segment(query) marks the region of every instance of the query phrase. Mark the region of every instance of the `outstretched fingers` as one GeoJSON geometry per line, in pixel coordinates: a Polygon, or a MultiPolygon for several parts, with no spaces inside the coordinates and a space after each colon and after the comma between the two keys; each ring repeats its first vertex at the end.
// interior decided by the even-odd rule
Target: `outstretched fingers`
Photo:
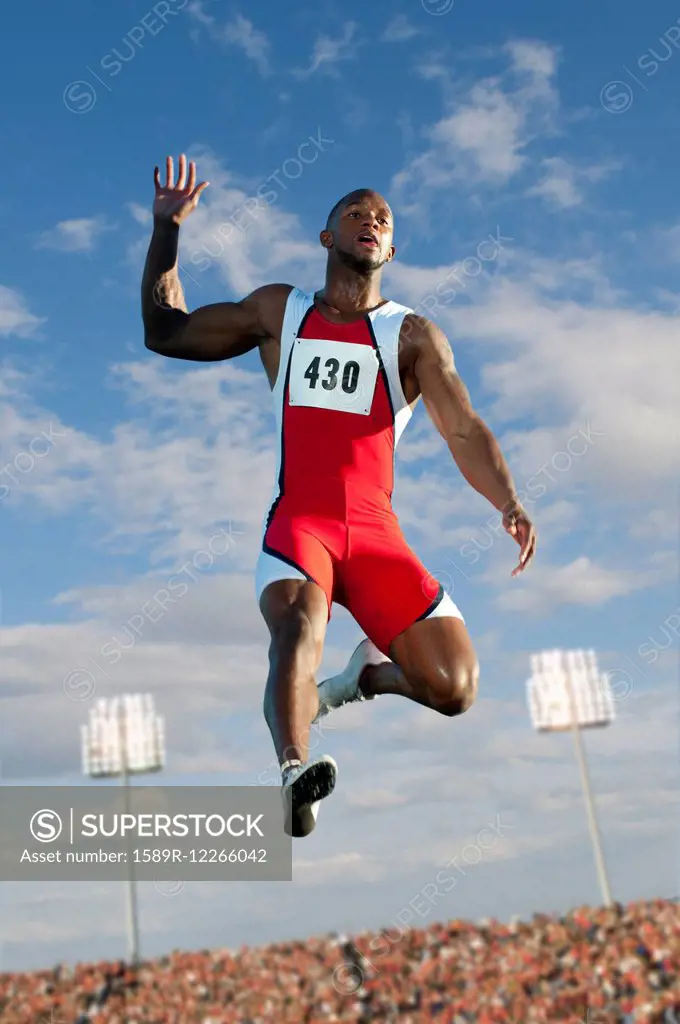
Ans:
{"type": "Polygon", "coordinates": [[[154,184],[156,191],[165,190],[173,190],[185,192],[188,197],[197,199],[210,182],[206,181],[196,184],[196,165],[194,161],[188,162],[188,175],[187,171],[187,162],[185,154],[180,154],[178,162],[178,173],[176,183],[175,181],[173,157],[167,156],[165,164],[165,185],[161,181],[159,166],[154,167],[154,184]]]}
{"type": "Polygon", "coordinates": [[[192,198],[198,200],[203,190],[209,185],[209,181],[205,181],[200,183],[192,194],[192,198]]]}
{"type": "Polygon", "coordinates": [[[189,166],[189,171],[188,180],[186,186],[187,191],[191,194],[195,188],[196,180],[196,166],[194,161],[190,161],[189,166]]]}
{"type": "Polygon", "coordinates": [[[537,538],[535,529],[531,523],[524,519],[519,519],[516,524],[514,531],[514,535],[521,548],[520,552],[519,563],[512,573],[513,577],[524,571],[528,567],[534,556],[536,548],[536,542],[537,538]]]}
{"type": "Polygon", "coordinates": [[[209,185],[208,181],[201,182],[196,186],[196,165],[194,161],[190,161],[188,179],[186,185],[186,192],[191,198],[197,200],[204,189],[209,185]]]}
{"type": "Polygon", "coordinates": [[[178,177],[176,187],[179,190],[184,190],[186,178],[186,158],[184,154],[181,154],[179,158],[178,167],[178,177]]]}
{"type": "Polygon", "coordinates": [[[165,163],[165,185],[161,179],[161,171],[157,165],[154,169],[154,183],[155,189],[154,214],[172,219],[178,224],[196,207],[201,194],[209,184],[207,180],[196,185],[196,165],[194,161],[187,162],[185,154],[180,154],[177,169],[177,179],[175,179],[173,157],[167,156],[165,163]]]}

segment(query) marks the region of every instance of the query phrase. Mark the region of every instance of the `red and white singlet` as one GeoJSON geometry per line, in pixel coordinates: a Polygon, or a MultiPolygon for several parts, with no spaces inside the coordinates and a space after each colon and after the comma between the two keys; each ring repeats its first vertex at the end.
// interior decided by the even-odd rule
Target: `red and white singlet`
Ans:
{"type": "Polygon", "coordinates": [[[265,525],[262,549],[256,571],[257,597],[273,582],[285,579],[312,580],[325,591],[330,615],[332,602],[345,606],[364,632],[386,655],[393,640],[417,620],[436,615],[462,617],[456,606],[408,546],[392,507],[395,447],[412,414],[401,387],[398,363],[399,334],[404,317],[413,310],[390,301],[348,324],[335,324],[326,319],[316,307],[313,296],[294,288],[288,297],[282,329],[280,364],[273,395],[278,434],[277,487],[265,525]]]}

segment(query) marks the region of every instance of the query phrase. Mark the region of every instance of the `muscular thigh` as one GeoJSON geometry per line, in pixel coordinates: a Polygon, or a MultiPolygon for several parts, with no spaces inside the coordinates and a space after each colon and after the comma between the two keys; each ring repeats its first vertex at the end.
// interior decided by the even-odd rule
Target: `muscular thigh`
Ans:
{"type": "Polygon", "coordinates": [[[394,639],[390,646],[389,656],[402,670],[408,679],[415,683],[421,682],[431,688],[441,682],[443,691],[445,681],[451,678],[453,672],[475,673],[477,661],[472,640],[462,619],[454,616],[441,616],[416,622],[394,639]]]}
{"type": "Polygon", "coordinates": [[[350,557],[341,566],[341,581],[346,599],[344,603],[361,628],[383,653],[388,654],[393,640],[435,607],[441,595],[441,586],[411,549],[402,533],[395,516],[385,516],[353,526],[350,536],[350,557]]]}
{"type": "MultiPolygon", "coordinates": [[[[330,617],[334,580],[333,562],[338,544],[337,531],[329,521],[288,511],[284,504],[275,509],[265,533],[256,569],[256,588],[259,599],[270,585],[276,582],[306,581],[317,585],[326,594],[327,616],[330,617]]],[[[276,607],[279,603],[278,593],[273,600],[276,607]]],[[[289,598],[285,595],[282,599],[285,606],[289,598]]],[[[297,588],[293,588],[293,593],[297,594],[297,588]]]]}

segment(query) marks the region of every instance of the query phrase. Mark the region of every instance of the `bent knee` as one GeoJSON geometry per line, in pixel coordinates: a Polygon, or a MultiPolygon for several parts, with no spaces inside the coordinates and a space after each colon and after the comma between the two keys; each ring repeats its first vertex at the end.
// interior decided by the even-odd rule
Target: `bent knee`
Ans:
{"type": "Polygon", "coordinates": [[[479,675],[479,667],[476,661],[471,663],[449,666],[439,674],[432,698],[431,704],[432,708],[444,716],[451,717],[457,716],[468,710],[474,702],[477,694],[479,675]]]}
{"type": "Polygon", "coordinates": [[[312,649],[315,645],[314,627],[311,620],[305,609],[292,605],[284,610],[272,631],[270,653],[271,657],[289,657],[302,649],[312,649]]]}

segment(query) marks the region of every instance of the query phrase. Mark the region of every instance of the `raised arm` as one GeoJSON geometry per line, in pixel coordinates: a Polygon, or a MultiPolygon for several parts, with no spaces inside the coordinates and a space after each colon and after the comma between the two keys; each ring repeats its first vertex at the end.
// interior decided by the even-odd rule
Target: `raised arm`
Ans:
{"type": "Polygon", "coordinates": [[[248,352],[275,335],[280,323],[279,313],[291,289],[289,285],[278,284],[261,287],[241,301],[207,305],[189,313],[178,274],[179,225],[196,207],[201,193],[209,182],[196,183],[196,165],[191,161],[187,178],[186,158],[182,155],[179,160],[178,178],[175,184],[172,157],[166,159],[166,184],[161,186],[159,170],[155,169],[154,227],[142,278],[142,311],[145,345],[150,350],[168,357],[198,361],[216,361],[228,359],[248,352]]]}
{"type": "Polygon", "coordinates": [[[413,372],[428,413],[447,445],[462,474],[470,485],[502,513],[504,527],[520,545],[520,561],[513,575],[525,569],[533,557],[536,545],[536,535],[533,525],[519,503],[510,470],[492,433],[473,408],[467,389],[456,371],[451,347],[444,333],[433,323],[422,318],[413,319],[411,336],[414,346],[413,372]]]}

